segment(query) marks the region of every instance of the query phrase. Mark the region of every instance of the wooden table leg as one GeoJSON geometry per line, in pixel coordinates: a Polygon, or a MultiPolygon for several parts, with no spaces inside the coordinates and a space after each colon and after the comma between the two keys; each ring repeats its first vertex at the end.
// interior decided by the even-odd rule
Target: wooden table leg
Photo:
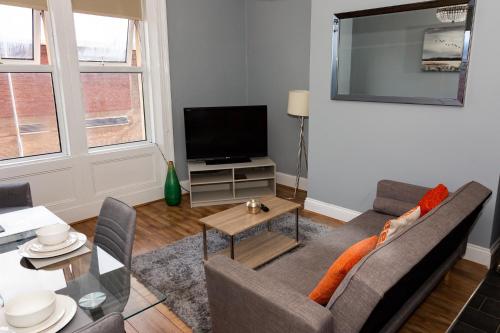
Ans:
{"type": "Polygon", "coordinates": [[[203,248],[204,260],[206,260],[208,259],[207,238],[207,229],[205,224],[203,224],[203,248]]]}
{"type": "Polygon", "coordinates": [[[299,242],[299,209],[297,208],[295,214],[296,212],[295,216],[296,228],[296,241],[299,242]]]}
{"type": "Polygon", "coordinates": [[[231,236],[230,239],[230,251],[231,259],[233,259],[233,261],[235,256],[234,251],[234,236],[231,236]]]}

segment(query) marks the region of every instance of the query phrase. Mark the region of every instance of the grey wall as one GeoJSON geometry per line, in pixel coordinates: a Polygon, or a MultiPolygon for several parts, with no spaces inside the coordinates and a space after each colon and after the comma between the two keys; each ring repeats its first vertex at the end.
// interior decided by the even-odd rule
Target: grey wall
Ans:
{"type": "Polygon", "coordinates": [[[443,24],[438,21],[435,8],[417,11],[391,14],[383,17],[375,16],[357,18],[353,19],[353,29],[351,72],[351,94],[355,94],[385,96],[453,98],[457,97],[459,78],[459,72],[426,72],[421,70],[424,31],[429,28],[456,26],[463,26],[463,24],[443,24]]]}
{"type": "Polygon", "coordinates": [[[259,104],[268,104],[269,146],[269,154],[276,161],[278,171],[294,174],[296,162],[296,145],[298,138],[297,120],[286,115],[288,91],[292,89],[308,89],[309,71],[310,7],[310,0],[167,0],[174,131],[176,167],[180,179],[187,179],[183,114],[184,107],[259,104]]]}
{"type": "MultiPolygon", "coordinates": [[[[499,146],[500,142],[500,105],[498,79],[500,74],[497,57],[500,47],[493,32],[498,30],[495,16],[500,10],[500,1],[478,1],[466,100],[464,108],[412,105],[334,101],[330,100],[331,24],[334,13],[407,3],[407,0],[373,0],[367,5],[365,0],[315,0],[312,5],[310,86],[311,94],[311,111],[309,139],[310,154],[309,187],[309,196],[318,200],[361,211],[370,208],[375,192],[376,181],[384,178],[393,179],[429,186],[442,182],[447,184],[452,191],[471,179],[476,180],[493,190],[497,189],[500,160],[499,146]]],[[[495,196],[488,203],[470,238],[469,242],[486,247],[490,246],[495,196]]]]}
{"type": "Polygon", "coordinates": [[[278,171],[295,175],[296,169],[298,135],[297,118],[287,116],[288,90],[309,88],[310,12],[311,0],[246,0],[247,14],[248,90],[249,104],[268,104],[269,140],[269,154],[277,164],[278,171]]]}
{"type": "Polygon", "coordinates": [[[244,105],[247,101],[246,72],[245,13],[244,0],[167,0],[168,27],[172,94],[173,104],[173,115],[176,169],[180,179],[187,179],[183,113],[184,107],[211,106],[244,105]]]}

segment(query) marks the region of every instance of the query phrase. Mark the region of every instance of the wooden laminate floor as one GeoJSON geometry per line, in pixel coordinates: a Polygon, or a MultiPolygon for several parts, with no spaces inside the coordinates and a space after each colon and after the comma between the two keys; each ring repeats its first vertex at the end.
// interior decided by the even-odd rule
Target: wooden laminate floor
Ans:
{"type": "MultiPolygon", "coordinates": [[[[487,271],[485,267],[466,260],[460,260],[452,269],[447,276],[417,310],[403,327],[400,332],[408,333],[413,332],[430,333],[444,332],[457,315],[487,271]]],[[[209,207],[189,208],[189,196],[184,196],[182,203],[179,207],[168,207],[162,200],[137,207],[137,226],[133,254],[138,255],[157,249],[191,235],[201,232],[202,228],[198,223],[198,219],[231,207],[230,205],[209,207]]],[[[159,332],[191,332],[190,328],[186,325],[164,305],[160,304],[131,318],[126,321],[126,329],[127,333],[144,332],[150,333],[159,332]]],[[[341,226],[342,222],[311,212],[301,210],[300,214],[317,222],[334,226],[341,226]]],[[[90,219],[73,225],[74,228],[90,237],[94,234],[96,219],[90,219]]],[[[290,197],[293,193],[293,189],[278,185],[278,196],[285,198],[290,197]]],[[[306,196],[306,192],[300,190],[295,201],[302,204],[306,196]]]]}

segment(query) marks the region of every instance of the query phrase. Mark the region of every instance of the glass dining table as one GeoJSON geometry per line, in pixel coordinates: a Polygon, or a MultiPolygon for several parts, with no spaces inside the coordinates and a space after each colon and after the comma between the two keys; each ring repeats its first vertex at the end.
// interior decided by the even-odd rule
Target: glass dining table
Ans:
{"type": "Polygon", "coordinates": [[[0,305],[11,297],[19,293],[40,290],[52,290],[58,294],[70,296],[77,304],[82,297],[91,293],[100,292],[106,295],[105,301],[96,308],[91,310],[85,309],[79,306],[73,320],[59,332],[72,332],[112,312],[119,312],[127,319],[152,307],[164,301],[166,296],[156,290],[136,280],[128,269],[111,255],[88,240],[85,245],[90,251],[78,256],[61,260],[36,270],[30,260],[22,257],[18,250],[20,246],[36,237],[35,230],[28,230],[2,237],[0,232],[0,305]]]}

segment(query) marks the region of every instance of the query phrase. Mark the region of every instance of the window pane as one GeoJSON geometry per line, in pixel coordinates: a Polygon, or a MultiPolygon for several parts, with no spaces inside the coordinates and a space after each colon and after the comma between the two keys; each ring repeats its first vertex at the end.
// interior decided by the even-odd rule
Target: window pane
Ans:
{"type": "Polygon", "coordinates": [[[141,74],[137,73],[81,73],[81,78],[86,114],[86,120],[88,144],[89,147],[95,147],[140,141],[146,140],[144,114],[142,96],[142,81],[141,74]]]}
{"type": "Polygon", "coordinates": [[[54,99],[51,73],[0,73],[0,160],[61,152],[55,103],[54,99]]]}
{"type": "Polygon", "coordinates": [[[74,16],[79,59],[81,61],[112,62],[126,62],[127,58],[128,23],[127,19],[116,18],[75,13],[74,16]]]}
{"type": "Polygon", "coordinates": [[[10,6],[4,5],[0,5],[0,57],[4,59],[10,59],[33,60],[33,14],[32,9],[10,6]]]}

